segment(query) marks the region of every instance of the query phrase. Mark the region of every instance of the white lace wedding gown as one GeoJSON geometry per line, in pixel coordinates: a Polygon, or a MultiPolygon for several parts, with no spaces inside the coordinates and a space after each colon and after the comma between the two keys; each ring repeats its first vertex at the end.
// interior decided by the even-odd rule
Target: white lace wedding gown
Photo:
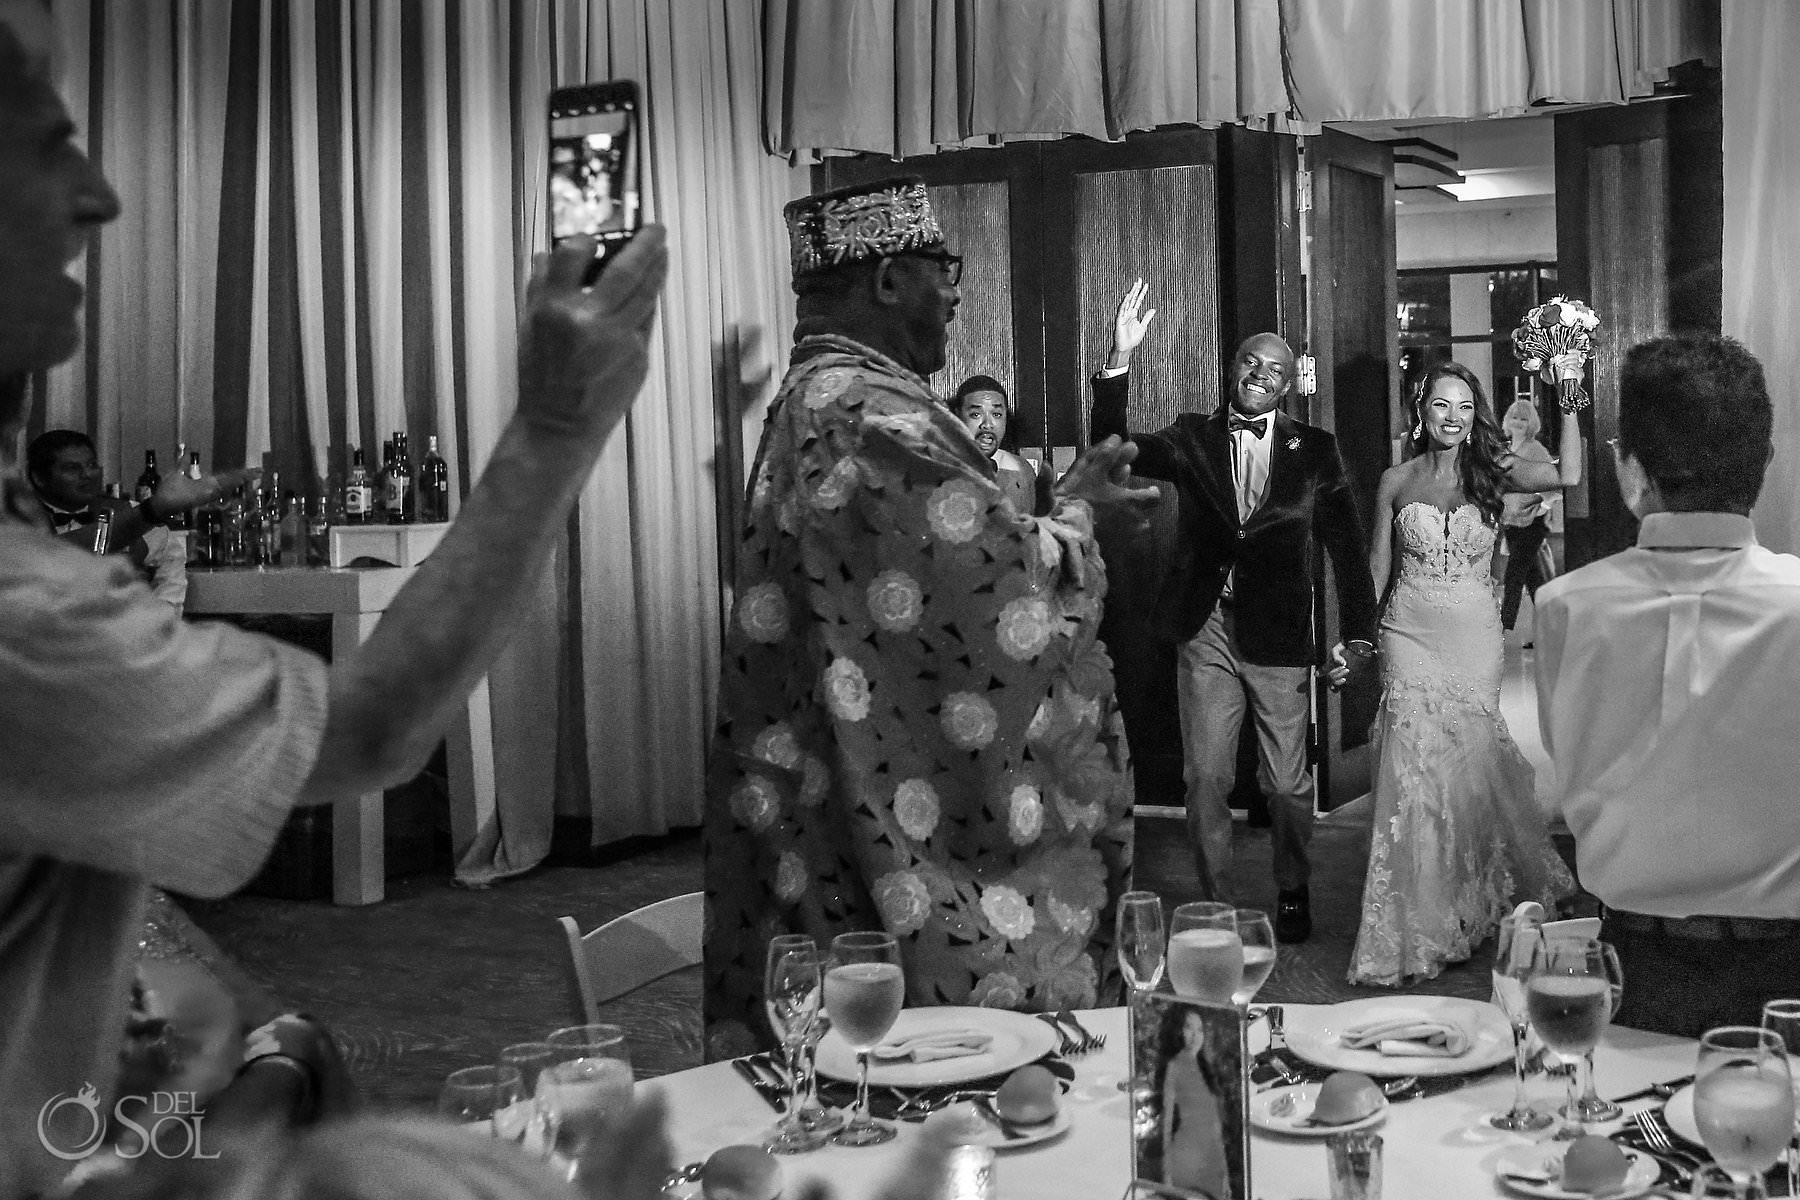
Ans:
{"type": "Polygon", "coordinates": [[[1351,983],[1395,985],[1437,975],[1448,962],[1462,961],[1493,932],[1518,897],[1550,904],[1573,890],[1573,878],[1549,842],[1545,819],[1536,805],[1534,771],[1514,742],[1499,709],[1503,630],[1489,572],[1497,532],[1471,503],[1447,513],[1430,503],[1412,502],[1394,517],[1394,540],[1401,567],[1380,626],[1383,693],[1374,729],[1374,825],[1359,930],[1349,973],[1351,983]]]}

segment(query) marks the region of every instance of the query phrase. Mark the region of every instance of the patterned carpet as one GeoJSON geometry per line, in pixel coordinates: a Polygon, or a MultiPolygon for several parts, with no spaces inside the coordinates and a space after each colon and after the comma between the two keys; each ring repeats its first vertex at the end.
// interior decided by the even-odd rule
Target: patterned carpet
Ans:
{"type": "MultiPolygon", "coordinates": [[[[594,868],[555,867],[482,891],[463,890],[436,876],[390,881],[388,901],[366,909],[240,896],[217,902],[184,904],[194,920],[252,986],[327,1022],[338,1036],[365,1096],[378,1107],[428,1108],[448,1071],[489,1060],[502,1045],[539,1036],[572,1020],[574,1002],[557,916],[574,914],[585,929],[648,902],[701,887],[700,839],[692,833],[670,837],[625,860],[594,868]]],[[[1285,947],[1259,1000],[1329,1002],[1374,993],[1343,981],[1358,919],[1368,828],[1327,819],[1317,827],[1314,842],[1314,938],[1300,947],[1285,947]]],[[[699,971],[690,969],[608,1005],[602,1015],[627,1027],[639,1076],[652,1076],[699,1064],[699,971]]],[[[1170,905],[1196,897],[1184,825],[1178,820],[1145,817],[1138,820],[1137,884],[1158,891],[1170,905]]],[[[1232,888],[1241,905],[1273,908],[1268,834],[1238,823],[1232,888]]],[[[1485,998],[1490,986],[1485,951],[1416,990],[1485,998]]]]}

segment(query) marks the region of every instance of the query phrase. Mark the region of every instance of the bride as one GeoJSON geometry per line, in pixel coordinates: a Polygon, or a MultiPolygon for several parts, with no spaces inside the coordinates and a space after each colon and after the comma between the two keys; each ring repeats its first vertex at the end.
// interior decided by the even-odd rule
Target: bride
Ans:
{"type": "Polygon", "coordinates": [[[1435,976],[1450,962],[1466,960],[1511,908],[1515,896],[1550,903],[1574,890],[1572,877],[1549,841],[1544,818],[1536,805],[1534,771],[1515,745],[1499,709],[1503,633],[1490,568],[1505,493],[1551,491],[1579,483],[1581,453],[1575,415],[1562,417],[1561,464],[1525,460],[1507,451],[1477,376],[1460,364],[1448,362],[1430,368],[1415,394],[1416,420],[1408,442],[1409,460],[1384,472],[1379,485],[1369,564],[1383,604],[1380,631],[1383,691],[1374,731],[1373,834],[1358,935],[1349,973],[1351,983],[1397,985],[1435,976]]]}

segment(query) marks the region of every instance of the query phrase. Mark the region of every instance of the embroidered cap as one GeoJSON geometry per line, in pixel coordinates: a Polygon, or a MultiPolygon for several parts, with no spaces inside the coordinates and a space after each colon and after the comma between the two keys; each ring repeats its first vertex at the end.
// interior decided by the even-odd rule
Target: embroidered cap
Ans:
{"type": "Polygon", "coordinates": [[[790,238],[792,271],[795,277],[827,270],[844,263],[942,247],[945,239],[922,179],[908,176],[849,186],[791,201],[784,210],[790,238]]]}

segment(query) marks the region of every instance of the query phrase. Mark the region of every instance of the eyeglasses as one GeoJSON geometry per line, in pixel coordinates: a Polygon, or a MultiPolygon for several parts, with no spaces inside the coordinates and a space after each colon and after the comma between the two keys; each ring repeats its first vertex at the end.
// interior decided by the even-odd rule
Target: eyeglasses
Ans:
{"type": "MultiPolygon", "coordinates": [[[[945,251],[914,251],[908,253],[910,257],[921,258],[938,264],[943,272],[944,280],[952,287],[959,286],[963,270],[963,260],[961,256],[945,251]]],[[[898,256],[888,256],[890,260],[898,256]]]]}

